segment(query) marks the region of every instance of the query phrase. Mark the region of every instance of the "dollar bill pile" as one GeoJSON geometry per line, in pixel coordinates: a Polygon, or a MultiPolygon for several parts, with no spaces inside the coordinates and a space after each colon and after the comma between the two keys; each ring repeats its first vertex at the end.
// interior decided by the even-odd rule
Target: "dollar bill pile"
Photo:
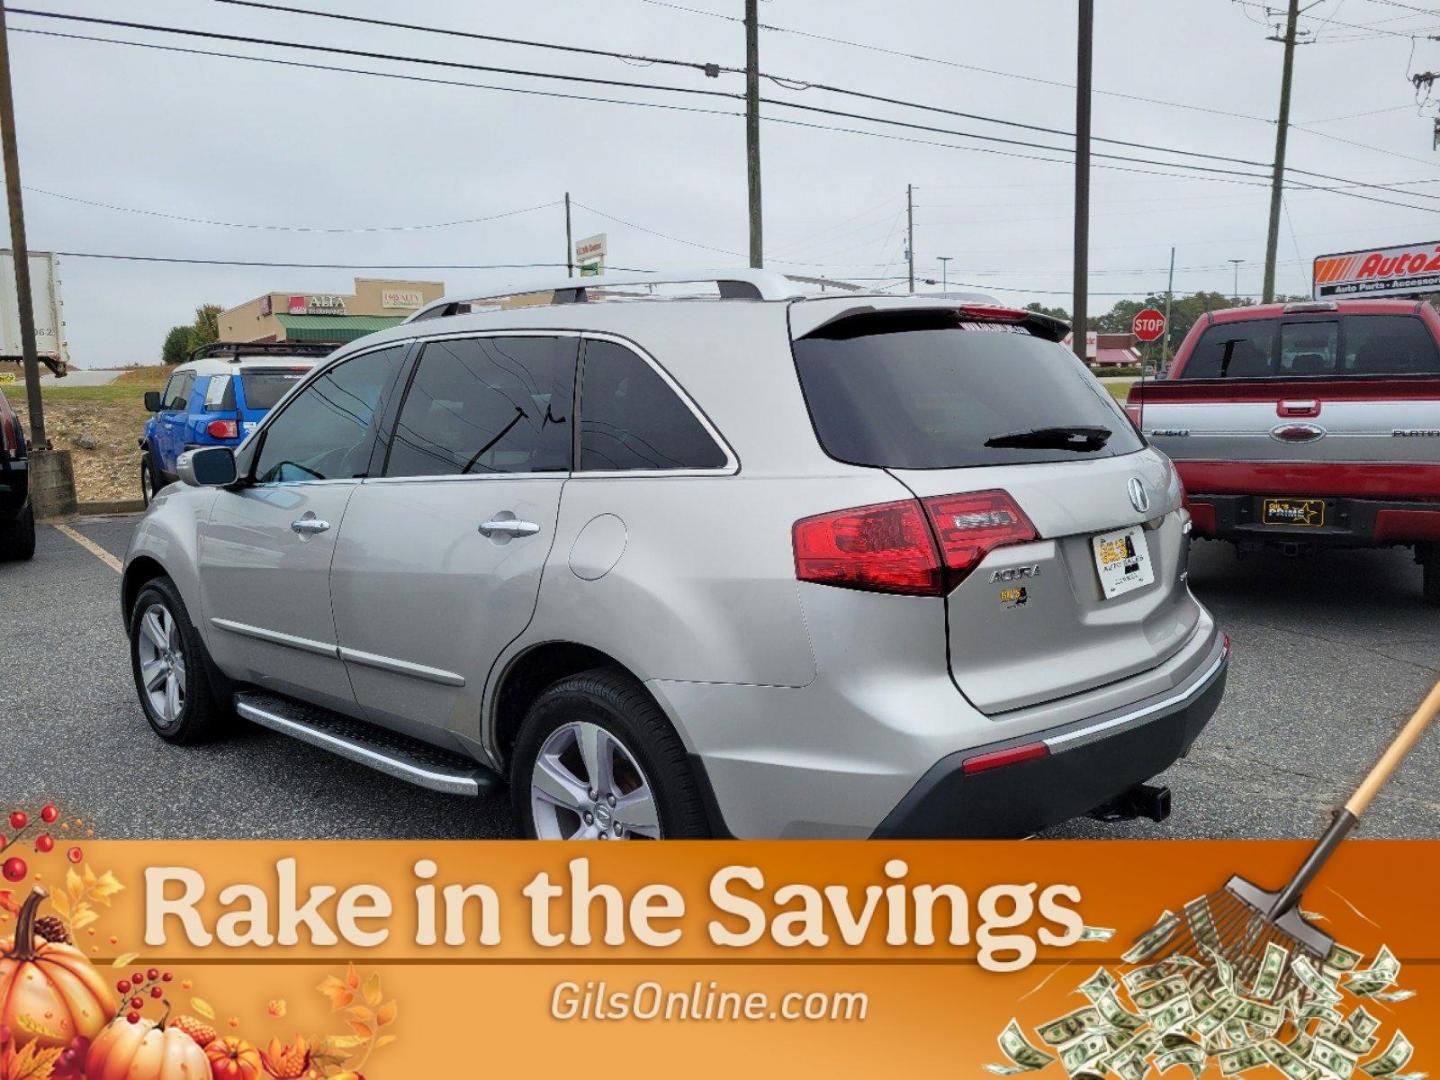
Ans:
{"type": "MultiPolygon", "coordinates": [[[[997,1040],[1009,1063],[985,1065],[987,1072],[1007,1077],[1043,1069],[1056,1061],[1075,1080],[1102,1080],[1112,1073],[1124,1080],[1142,1080],[1152,1068],[1162,1073],[1182,1064],[1196,1077],[1212,1064],[1227,1078],[1271,1065],[1292,1080],[1426,1080],[1425,1072],[1402,1073],[1414,1053],[1412,1045],[1398,1029],[1379,1054],[1381,1022],[1365,1008],[1365,1001],[1394,1003],[1414,995],[1396,986],[1402,964],[1385,946],[1367,966],[1361,953],[1338,944],[1318,963],[1269,941],[1251,979],[1242,979],[1219,951],[1219,938],[1207,944],[1207,911],[1203,897],[1185,908],[1204,959],[1176,954],[1150,962],[1174,936],[1182,918],[1169,912],[1122,957],[1128,968],[1117,975],[1102,966],[1075,989],[1089,1003],[1035,1028],[1040,1046],[1030,1042],[1017,1020],[1011,1020],[997,1040]],[[1280,1000],[1274,1000],[1282,986],[1299,983],[1280,1000]]],[[[1108,940],[1107,931],[1087,927],[1086,940],[1108,940]]]]}

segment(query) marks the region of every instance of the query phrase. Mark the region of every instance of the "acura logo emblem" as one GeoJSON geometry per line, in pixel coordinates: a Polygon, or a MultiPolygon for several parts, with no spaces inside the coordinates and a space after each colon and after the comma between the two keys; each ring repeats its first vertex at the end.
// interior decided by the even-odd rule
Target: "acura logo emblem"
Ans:
{"type": "Polygon", "coordinates": [[[1135,510],[1140,513],[1146,513],[1150,507],[1150,499],[1141,480],[1137,477],[1132,477],[1128,482],[1127,488],[1130,500],[1135,510]]]}

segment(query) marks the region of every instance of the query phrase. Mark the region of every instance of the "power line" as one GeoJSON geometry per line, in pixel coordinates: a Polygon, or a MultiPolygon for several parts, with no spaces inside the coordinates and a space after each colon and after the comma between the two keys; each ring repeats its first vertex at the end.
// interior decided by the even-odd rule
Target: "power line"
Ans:
{"type": "MultiPolygon", "coordinates": [[[[967,64],[947,59],[770,24],[761,24],[764,30],[792,35],[891,56],[1035,84],[1074,90],[1074,84],[1040,77],[967,64]]],[[[1095,94],[1156,105],[1272,124],[1269,118],[1201,105],[1147,97],[1123,92],[1094,89],[1095,94]]],[[[738,21],[735,17],[721,13],[689,7],[666,0],[640,0],[651,5],[727,21],[738,21]]]]}
{"type": "MultiPolygon", "coordinates": [[[[401,80],[420,83],[468,88],[704,114],[736,117],[744,114],[732,111],[495,85],[280,59],[117,39],[14,27],[13,32],[63,39],[145,48],[168,52],[401,80]]],[[[895,135],[858,128],[808,122],[781,117],[765,116],[766,122],[811,129],[851,134],[1054,164],[1068,164],[1065,159],[895,135]]],[[[764,99],[768,103],[867,122],[1022,146],[1057,153],[1073,153],[1073,149],[983,135],[795,103],[764,99]]],[[[1108,154],[1096,154],[1115,161],[1198,172],[1197,179],[1254,186],[1261,177],[1256,174],[1218,168],[1108,154]],[[1243,180],[1230,177],[1249,177],[1243,180]]],[[[600,80],[541,72],[544,77],[560,78],[572,81],[598,81],[606,85],[618,85],[642,89],[675,90],[738,101],[739,94],[600,80]]],[[[1336,187],[1296,184],[1296,189],[1334,192],[1351,197],[1423,212],[1423,207],[1381,199],[1336,187]]],[[[1180,173],[1098,163],[1094,167],[1135,174],[1177,177],[1180,173]]],[[[348,54],[383,60],[396,59],[404,63],[413,59],[354,50],[337,50],[348,54]]],[[[33,14],[92,22],[114,22],[83,17],[10,9],[15,14],[33,14]]],[[[495,68],[418,59],[418,63],[430,63],[514,73],[515,69],[495,68]]],[[[337,51],[326,47],[281,42],[288,47],[337,51]]],[[[176,31],[194,36],[212,36],[206,31],[176,31]]],[[[1389,190],[1383,185],[1355,184],[1389,190]]],[[[232,40],[234,35],[217,35],[223,39],[232,40]]],[[[263,39],[241,39],[263,43],[263,39]]]]}
{"type": "Polygon", "coordinates": [[[561,199],[539,205],[482,216],[449,221],[411,225],[340,227],[233,222],[192,217],[148,209],[125,206],[87,199],[77,196],[26,185],[25,191],[96,208],[194,224],[242,229],[306,233],[339,234],[419,231],[474,224],[516,216],[561,205],[561,199]]]}

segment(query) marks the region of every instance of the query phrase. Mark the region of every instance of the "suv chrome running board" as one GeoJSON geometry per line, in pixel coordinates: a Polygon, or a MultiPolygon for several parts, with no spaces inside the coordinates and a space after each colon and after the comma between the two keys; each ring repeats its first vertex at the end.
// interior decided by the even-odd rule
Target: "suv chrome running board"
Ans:
{"type": "Polygon", "coordinates": [[[450,794],[477,796],[488,793],[499,779],[492,770],[471,759],[337,713],[261,691],[243,691],[235,695],[234,704],[237,714],[252,722],[418,786],[450,794]]]}

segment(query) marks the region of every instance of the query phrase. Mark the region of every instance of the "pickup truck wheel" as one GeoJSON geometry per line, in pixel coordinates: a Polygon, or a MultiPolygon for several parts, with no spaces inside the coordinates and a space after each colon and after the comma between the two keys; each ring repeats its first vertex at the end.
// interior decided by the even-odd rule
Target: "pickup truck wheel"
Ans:
{"type": "Polygon", "coordinates": [[[1440,543],[1430,543],[1422,550],[1420,556],[1423,572],[1423,594],[1425,602],[1431,605],[1440,606],[1440,543]]]}
{"type": "Polygon", "coordinates": [[[171,579],[162,576],[143,586],[132,609],[130,624],[130,650],[135,684],[141,705],[152,728],[164,741],[180,744],[196,743],[213,735],[228,717],[229,710],[216,691],[210,676],[210,663],[203,644],[171,579]]]}
{"type": "Polygon", "coordinates": [[[512,762],[512,797],[519,830],[525,838],[614,840],[621,839],[704,838],[710,835],[698,786],[679,738],[651,697],[633,678],[612,669],[595,669],[558,681],[540,694],[521,725],[512,762]]]}
{"type": "Polygon", "coordinates": [[[142,460],[140,468],[140,488],[143,501],[146,507],[148,507],[156,491],[156,477],[149,453],[147,453],[142,460]]]}
{"type": "Polygon", "coordinates": [[[0,522],[0,559],[24,561],[33,558],[36,541],[36,531],[33,505],[27,504],[26,508],[13,520],[0,522]]]}

